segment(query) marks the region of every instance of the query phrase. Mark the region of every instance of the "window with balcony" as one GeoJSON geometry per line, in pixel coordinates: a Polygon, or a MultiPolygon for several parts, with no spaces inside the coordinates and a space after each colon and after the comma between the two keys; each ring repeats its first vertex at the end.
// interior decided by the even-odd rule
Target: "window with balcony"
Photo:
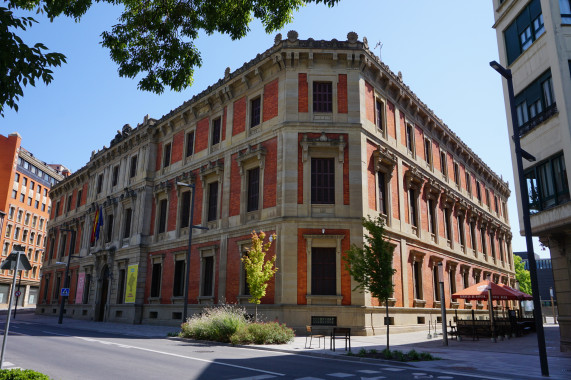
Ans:
{"type": "Polygon", "coordinates": [[[534,214],[539,212],[569,201],[570,197],[565,162],[563,154],[559,154],[546,159],[528,170],[524,173],[526,180],[528,189],[530,214],[534,214]]]}
{"type": "Polygon", "coordinates": [[[525,134],[557,113],[557,109],[553,92],[551,72],[548,70],[519,93],[515,97],[517,120],[521,134],[525,134]]]}

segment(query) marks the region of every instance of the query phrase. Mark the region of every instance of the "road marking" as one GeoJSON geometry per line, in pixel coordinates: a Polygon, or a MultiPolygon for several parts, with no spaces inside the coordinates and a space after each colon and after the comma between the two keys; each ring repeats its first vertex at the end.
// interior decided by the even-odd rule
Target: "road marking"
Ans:
{"type": "Polygon", "coordinates": [[[128,348],[160,354],[170,356],[213,364],[248,370],[258,372],[265,373],[270,375],[279,376],[285,376],[285,374],[263,370],[254,368],[236,365],[205,359],[188,356],[172,353],[156,350],[140,347],[129,345],[115,343],[98,339],[81,337],[64,334],[57,333],[49,331],[43,331],[44,333],[54,335],[66,337],[70,337],[86,341],[100,343],[108,345],[114,345],[123,348],[128,348]]]}
{"type": "Polygon", "coordinates": [[[273,378],[276,376],[266,375],[260,375],[258,376],[250,377],[246,377],[234,379],[232,380],[260,380],[273,378]]]}
{"type": "Polygon", "coordinates": [[[381,371],[367,370],[358,370],[357,372],[368,374],[372,374],[381,373],[381,371]]]}

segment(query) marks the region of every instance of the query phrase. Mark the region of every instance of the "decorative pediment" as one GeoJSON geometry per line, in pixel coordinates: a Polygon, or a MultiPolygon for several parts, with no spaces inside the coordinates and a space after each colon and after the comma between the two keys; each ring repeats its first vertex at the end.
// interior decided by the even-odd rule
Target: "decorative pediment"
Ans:
{"type": "Polygon", "coordinates": [[[446,189],[442,194],[441,199],[445,208],[453,208],[453,206],[460,200],[459,196],[449,189],[446,189]]]}
{"type": "Polygon", "coordinates": [[[422,263],[426,254],[425,252],[414,249],[411,249],[410,252],[410,258],[412,262],[420,262],[422,263]]]}
{"type": "Polygon", "coordinates": [[[435,180],[431,178],[429,178],[425,185],[426,190],[426,194],[429,199],[438,200],[439,197],[442,191],[442,186],[435,180]]]}
{"type": "Polygon", "coordinates": [[[253,147],[249,144],[247,149],[242,151],[238,152],[238,156],[236,160],[238,164],[240,170],[240,174],[243,175],[244,173],[244,163],[255,160],[259,163],[260,168],[261,170],[264,166],[266,153],[266,149],[258,143],[257,147],[253,147]]]}
{"type": "Polygon", "coordinates": [[[373,153],[373,157],[375,165],[375,170],[382,172],[386,174],[391,175],[395,166],[397,163],[397,158],[395,154],[391,152],[388,148],[379,145],[377,149],[373,153]]]}
{"type": "Polygon", "coordinates": [[[415,167],[411,167],[413,168],[408,169],[406,173],[405,174],[405,182],[407,189],[420,189],[422,186],[424,182],[426,177],[425,176],[422,172],[415,167]]]}
{"type": "Polygon", "coordinates": [[[300,144],[302,148],[302,159],[304,162],[308,160],[309,147],[324,148],[337,148],[338,152],[338,159],[340,163],[344,163],[344,150],[347,144],[344,139],[342,135],[337,139],[331,138],[326,135],[325,132],[322,132],[321,136],[317,138],[308,138],[307,134],[304,134],[302,140],[300,144]]]}
{"type": "Polygon", "coordinates": [[[221,176],[224,170],[224,165],[222,161],[220,160],[216,160],[218,161],[212,161],[205,165],[200,168],[200,172],[201,180],[204,185],[205,182],[205,178],[210,175],[216,175],[221,176]]]}

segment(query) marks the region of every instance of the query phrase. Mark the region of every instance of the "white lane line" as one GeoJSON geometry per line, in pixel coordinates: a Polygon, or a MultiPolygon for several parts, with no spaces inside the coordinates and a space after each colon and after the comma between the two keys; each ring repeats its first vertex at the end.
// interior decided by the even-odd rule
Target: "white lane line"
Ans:
{"type": "Polygon", "coordinates": [[[276,376],[266,375],[258,375],[260,376],[249,377],[233,379],[234,380],[261,380],[273,378],[276,376]]]}
{"type": "Polygon", "coordinates": [[[263,370],[254,368],[236,365],[214,361],[206,359],[198,358],[172,353],[161,351],[140,347],[122,344],[91,338],[87,338],[63,334],[53,332],[49,331],[43,331],[44,333],[54,335],[74,338],[86,341],[92,342],[96,342],[108,345],[114,345],[123,348],[128,348],[160,354],[175,357],[203,362],[236,368],[248,370],[258,372],[264,373],[276,376],[285,376],[285,374],[263,370]]]}

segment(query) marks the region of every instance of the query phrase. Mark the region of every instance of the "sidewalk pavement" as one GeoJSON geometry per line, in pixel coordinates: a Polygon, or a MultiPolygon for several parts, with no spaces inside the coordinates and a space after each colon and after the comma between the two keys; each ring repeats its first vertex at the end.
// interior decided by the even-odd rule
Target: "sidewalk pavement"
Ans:
{"type": "MultiPolygon", "coordinates": [[[[481,338],[480,340],[464,339],[460,341],[449,339],[449,346],[444,346],[441,334],[428,340],[428,330],[404,333],[390,333],[390,349],[405,352],[414,349],[419,352],[427,352],[444,360],[417,362],[409,362],[407,365],[426,370],[443,371],[477,375],[482,378],[503,378],[520,379],[542,378],[539,360],[537,337],[535,333],[494,343],[489,338],[481,338]]],[[[66,318],[63,321],[63,326],[76,329],[120,334],[148,338],[166,338],[168,333],[175,333],[180,330],[175,326],[138,325],[104,322],[96,322],[66,318]]],[[[305,335],[300,335],[287,345],[256,345],[247,347],[259,349],[306,355],[336,357],[340,359],[372,361],[378,363],[403,365],[400,363],[370,359],[362,359],[354,356],[349,357],[344,349],[344,342],[340,340],[336,343],[336,352],[329,350],[329,339],[325,339],[327,347],[323,347],[323,338],[319,348],[317,339],[313,339],[312,348],[305,348],[305,335]]],[[[571,379],[571,352],[564,353],[559,351],[559,326],[551,323],[544,325],[550,379],[571,379]]],[[[383,328],[382,335],[368,336],[351,336],[351,346],[353,354],[357,354],[361,349],[382,351],[386,346],[386,336],[383,328]]],[[[15,321],[33,322],[58,326],[56,317],[35,315],[32,310],[19,311],[15,321]]],[[[4,313],[0,313],[0,319],[5,320],[4,313]]]]}

